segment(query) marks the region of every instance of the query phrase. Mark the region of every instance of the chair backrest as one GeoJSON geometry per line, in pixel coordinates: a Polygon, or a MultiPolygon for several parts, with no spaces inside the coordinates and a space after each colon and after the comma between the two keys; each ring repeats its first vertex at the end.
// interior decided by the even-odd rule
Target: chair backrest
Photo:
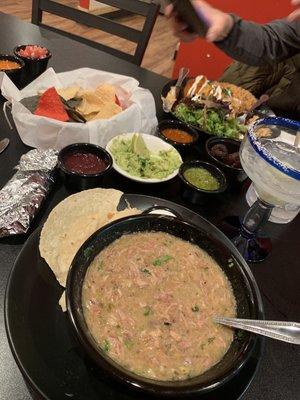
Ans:
{"type": "Polygon", "coordinates": [[[147,47],[159,10],[159,5],[136,0],[102,0],[100,2],[109,6],[118,8],[122,12],[136,14],[145,17],[144,25],[141,31],[124,25],[109,17],[114,13],[95,15],[56,2],[52,0],[32,0],[32,23],[64,35],[76,40],[134,63],[140,65],[147,47]],[[115,35],[137,44],[134,54],[129,54],[117,49],[93,41],[82,37],[45,24],[42,21],[44,12],[50,13],[102,31],[108,33],[115,35]]]}

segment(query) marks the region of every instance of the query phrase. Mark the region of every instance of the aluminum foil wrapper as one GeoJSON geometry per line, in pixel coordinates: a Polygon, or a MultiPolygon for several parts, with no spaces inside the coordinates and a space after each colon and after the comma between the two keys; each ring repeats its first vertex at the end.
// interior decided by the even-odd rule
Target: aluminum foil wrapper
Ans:
{"type": "Polygon", "coordinates": [[[43,150],[34,149],[22,156],[19,163],[16,167],[17,172],[0,191],[0,237],[4,237],[28,232],[31,222],[38,212],[43,201],[49,192],[53,181],[53,172],[57,162],[57,151],[51,149],[43,150]]]}

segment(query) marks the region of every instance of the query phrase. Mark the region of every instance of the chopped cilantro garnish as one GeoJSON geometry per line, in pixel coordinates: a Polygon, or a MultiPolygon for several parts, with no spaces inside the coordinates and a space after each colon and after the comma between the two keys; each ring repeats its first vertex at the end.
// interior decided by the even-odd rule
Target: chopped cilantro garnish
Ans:
{"type": "Polygon", "coordinates": [[[144,269],[140,269],[141,272],[147,275],[151,275],[151,272],[146,268],[142,268],[144,269]]]}
{"type": "Polygon", "coordinates": [[[110,343],[106,338],[103,342],[102,348],[105,352],[109,352],[109,351],[111,347],[110,343]]]}
{"type": "Polygon", "coordinates": [[[192,308],[192,311],[195,312],[199,312],[199,310],[200,310],[198,305],[194,305],[192,308]]]}
{"type": "Polygon", "coordinates": [[[239,330],[239,331],[236,332],[236,335],[239,340],[243,339],[244,335],[244,332],[239,330]]]}
{"type": "Polygon", "coordinates": [[[152,265],[153,264],[155,266],[161,266],[162,264],[167,262],[171,260],[172,258],[173,260],[173,257],[168,255],[164,255],[166,256],[162,256],[153,261],[152,265]]]}
{"type": "Polygon", "coordinates": [[[92,247],[88,247],[88,248],[84,250],[84,256],[85,258],[89,258],[93,251],[93,248],[92,247]]]}
{"type": "Polygon", "coordinates": [[[134,345],[133,341],[129,339],[125,339],[124,342],[124,344],[129,350],[132,349],[133,345],[134,345]]]}
{"type": "Polygon", "coordinates": [[[144,306],[144,316],[148,316],[153,314],[153,311],[150,306],[146,306],[145,308],[144,306]]]}
{"type": "Polygon", "coordinates": [[[97,268],[98,271],[102,271],[104,267],[104,262],[105,261],[101,260],[98,265],[97,268]]]}

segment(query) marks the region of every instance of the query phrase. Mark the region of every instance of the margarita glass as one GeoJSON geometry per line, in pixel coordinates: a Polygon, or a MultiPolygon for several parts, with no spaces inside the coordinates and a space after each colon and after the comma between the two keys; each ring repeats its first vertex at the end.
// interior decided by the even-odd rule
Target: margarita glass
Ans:
{"type": "Polygon", "coordinates": [[[249,128],[248,133],[245,137],[240,149],[240,159],[244,170],[252,181],[258,197],[245,216],[242,223],[238,226],[233,224],[233,219],[227,218],[224,226],[224,230],[248,262],[258,262],[264,260],[271,250],[271,243],[269,238],[260,235],[260,231],[269,219],[274,207],[279,207],[287,209],[291,206],[300,208],[300,155],[299,148],[296,148],[290,138],[295,139],[295,135],[300,131],[300,122],[290,120],[282,118],[271,117],[260,120],[249,128]],[[263,127],[268,128],[272,131],[280,134],[275,138],[258,137],[258,130],[263,127]]]}

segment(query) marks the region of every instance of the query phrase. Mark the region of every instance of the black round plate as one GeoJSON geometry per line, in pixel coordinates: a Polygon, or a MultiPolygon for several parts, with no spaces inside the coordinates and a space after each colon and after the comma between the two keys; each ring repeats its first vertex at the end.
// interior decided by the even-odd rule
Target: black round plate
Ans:
{"type": "MultiPolygon", "coordinates": [[[[66,313],[63,313],[58,303],[63,290],[55,279],[54,275],[44,260],[40,256],[38,247],[41,228],[38,228],[29,238],[25,244],[12,270],[6,291],[5,308],[5,319],[8,338],[15,359],[26,381],[36,395],[43,399],[54,400],[72,399],[81,400],[130,400],[141,399],[141,395],[132,391],[124,386],[119,386],[101,373],[81,351],[70,329],[66,313]]],[[[262,340],[259,339],[251,356],[244,368],[230,381],[219,389],[198,397],[202,400],[225,399],[235,400],[239,399],[248,387],[255,375],[262,352],[262,340]]],[[[167,207],[177,212],[185,219],[195,224],[201,219],[199,215],[183,207],[161,199],[139,195],[126,195],[126,200],[134,207],[144,210],[155,205],[167,207]]],[[[124,196],[119,208],[124,208],[126,204],[124,196]]],[[[150,399],[150,396],[143,395],[143,399],[150,399]]]]}

